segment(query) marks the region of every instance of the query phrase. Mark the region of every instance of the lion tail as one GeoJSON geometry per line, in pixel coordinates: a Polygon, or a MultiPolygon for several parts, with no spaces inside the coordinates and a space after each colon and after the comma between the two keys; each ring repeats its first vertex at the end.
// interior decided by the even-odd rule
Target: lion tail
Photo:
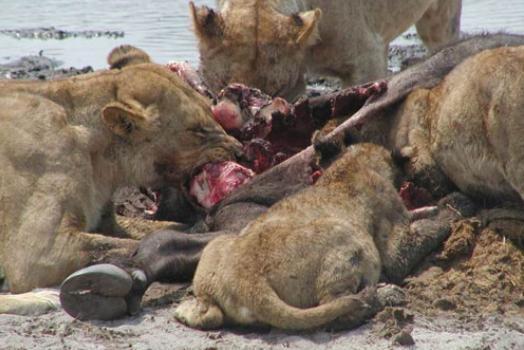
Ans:
{"type": "Polygon", "coordinates": [[[314,307],[303,309],[292,306],[283,301],[271,287],[267,287],[257,291],[257,299],[259,299],[254,310],[257,320],[277,328],[289,330],[303,330],[321,327],[327,324],[341,316],[349,316],[352,320],[351,324],[359,324],[364,322],[372,313],[372,307],[362,298],[360,294],[342,296],[323,304],[314,307]]]}

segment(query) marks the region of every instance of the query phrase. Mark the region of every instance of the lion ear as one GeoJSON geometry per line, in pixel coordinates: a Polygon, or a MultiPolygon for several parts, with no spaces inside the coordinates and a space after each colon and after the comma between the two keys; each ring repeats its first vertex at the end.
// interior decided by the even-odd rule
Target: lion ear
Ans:
{"type": "Polygon", "coordinates": [[[221,38],[223,34],[224,23],[221,15],[212,9],[206,6],[202,6],[196,7],[194,3],[190,0],[190,11],[192,16],[194,29],[196,34],[201,39],[212,39],[221,38]]]}
{"type": "Polygon", "coordinates": [[[142,50],[130,45],[122,45],[113,49],[109,54],[107,59],[110,69],[120,69],[127,66],[144,63],[149,63],[151,62],[150,58],[148,54],[142,50]]]}
{"type": "Polygon", "coordinates": [[[139,138],[141,126],[146,122],[146,116],[143,112],[132,107],[127,106],[119,102],[113,102],[106,105],[102,110],[102,119],[106,126],[115,134],[121,137],[129,140],[139,138]]]}
{"type": "Polygon", "coordinates": [[[299,27],[298,34],[295,41],[298,45],[305,46],[311,46],[317,43],[319,39],[318,25],[322,12],[319,8],[313,10],[299,13],[292,16],[293,24],[299,27]]]}

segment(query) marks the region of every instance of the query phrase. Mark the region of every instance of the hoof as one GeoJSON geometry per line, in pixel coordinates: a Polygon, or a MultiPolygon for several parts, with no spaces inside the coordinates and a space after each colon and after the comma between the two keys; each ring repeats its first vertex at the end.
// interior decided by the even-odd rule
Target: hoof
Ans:
{"type": "Polygon", "coordinates": [[[108,320],[117,319],[138,312],[141,297],[145,288],[139,293],[135,293],[134,282],[134,278],[145,285],[145,275],[136,272],[131,275],[124,270],[114,265],[108,264],[98,264],[80,270],[72,274],[64,280],[60,288],[60,301],[64,310],[71,316],[81,320],[108,320]]]}

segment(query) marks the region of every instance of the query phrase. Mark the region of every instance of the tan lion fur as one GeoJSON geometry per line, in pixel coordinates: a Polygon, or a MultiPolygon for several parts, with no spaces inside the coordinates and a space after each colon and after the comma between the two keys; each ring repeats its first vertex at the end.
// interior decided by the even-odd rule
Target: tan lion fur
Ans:
{"type": "Polygon", "coordinates": [[[404,101],[381,117],[376,117],[362,129],[363,140],[380,143],[408,160],[406,170],[412,177],[430,181],[431,190],[437,191],[450,181],[462,191],[472,196],[502,200],[524,200],[524,127],[524,46],[486,50],[467,59],[455,68],[433,89],[418,89],[410,93],[404,101]]]}
{"type": "Polygon", "coordinates": [[[217,91],[229,83],[237,82],[256,87],[271,95],[277,95],[292,99],[298,96],[305,89],[304,74],[308,70],[313,73],[336,76],[342,79],[344,86],[359,84],[385,76],[387,65],[387,47],[390,42],[414,24],[423,42],[432,50],[458,37],[462,0],[384,0],[378,1],[350,0],[218,0],[218,13],[206,7],[197,7],[190,5],[201,56],[201,70],[206,81],[213,90],[217,91]]]}
{"type": "Polygon", "coordinates": [[[109,62],[126,61],[119,68],[61,80],[44,82],[24,81],[0,81],[0,265],[4,268],[11,292],[25,292],[37,287],[55,286],[71,273],[106,256],[128,256],[139,242],[132,240],[167,224],[124,219],[120,228],[115,225],[111,197],[116,188],[122,185],[147,186],[155,187],[178,182],[197,165],[213,160],[233,158],[239,147],[238,142],[228,136],[213,119],[208,103],[166,68],[149,62],[148,56],[140,50],[127,46],[116,49],[109,57],[109,62]],[[122,238],[108,237],[114,234],[122,238]]]}

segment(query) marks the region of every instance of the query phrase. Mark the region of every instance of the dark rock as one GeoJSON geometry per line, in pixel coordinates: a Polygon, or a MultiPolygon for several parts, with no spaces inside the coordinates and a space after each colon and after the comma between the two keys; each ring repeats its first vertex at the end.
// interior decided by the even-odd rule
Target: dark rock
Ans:
{"type": "Polygon", "coordinates": [[[433,302],[433,306],[442,310],[447,311],[453,310],[457,307],[455,302],[454,301],[449,299],[449,298],[444,297],[442,298],[437,299],[433,302]]]}
{"type": "MultiPolygon", "coordinates": [[[[377,289],[377,297],[380,303],[383,307],[390,306],[400,306],[406,304],[406,292],[400,287],[396,285],[392,284],[387,284],[384,286],[382,286],[377,289]]],[[[405,321],[407,317],[405,317],[401,320],[405,321]]]]}
{"type": "Polygon", "coordinates": [[[524,297],[519,298],[521,299],[515,301],[515,304],[520,307],[523,308],[524,308],[524,297]]]}
{"type": "Polygon", "coordinates": [[[411,333],[411,329],[402,329],[398,334],[394,336],[393,341],[394,344],[397,344],[403,346],[410,346],[415,344],[415,342],[413,338],[410,333],[411,333]]]}

